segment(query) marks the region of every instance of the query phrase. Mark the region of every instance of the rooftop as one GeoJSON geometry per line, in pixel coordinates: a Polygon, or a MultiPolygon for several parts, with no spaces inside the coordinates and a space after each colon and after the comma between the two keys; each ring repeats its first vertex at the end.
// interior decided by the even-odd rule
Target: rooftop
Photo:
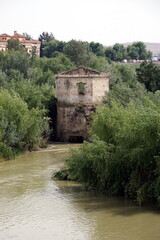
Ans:
{"type": "Polygon", "coordinates": [[[18,33],[16,32],[18,31],[14,31],[14,36],[13,34],[12,38],[24,38],[25,40],[25,36],[18,33]]]}
{"type": "Polygon", "coordinates": [[[72,69],[68,71],[61,73],[55,76],[58,78],[59,77],[74,77],[72,76],[77,77],[105,77],[109,76],[105,73],[99,72],[99,71],[84,67],[85,66],[80,66],[74,69],[72,69]]]}
{"type": "Polygon", "coordinates": [[[4,33],[0,35],[0,37],[11,37],[11,36],[5,33],[4,33]]]}

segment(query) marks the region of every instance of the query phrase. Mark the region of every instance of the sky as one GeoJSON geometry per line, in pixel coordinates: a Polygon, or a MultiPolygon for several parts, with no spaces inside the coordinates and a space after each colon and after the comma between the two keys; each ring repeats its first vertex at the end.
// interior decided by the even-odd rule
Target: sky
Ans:
{"type": "Polygon", "coordinates": [[[5,33],[13,35],[14,30],[21,34],[25,32],[31,35],[34,39],[38,39],[39,35],[43,32],[53,33],[53,34],[57,40],[68,41],[73,39],[78,40],[92,42],[90,41],[102,43],[105,46],[112,45],[116,43],[122,43],[139,41],[160,43],[160,0],[0,0],[1,11],[0,16],[0,34],[5,33]]]}

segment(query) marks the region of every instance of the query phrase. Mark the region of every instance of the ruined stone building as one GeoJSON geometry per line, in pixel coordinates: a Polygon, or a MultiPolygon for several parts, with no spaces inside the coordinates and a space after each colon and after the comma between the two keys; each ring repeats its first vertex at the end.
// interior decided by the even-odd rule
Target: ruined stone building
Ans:
{"type": "Polygon", "coordinates": [[[91,113],[95,111],[96,107],[100,104],[104,95],[106,91],[109,91],[109,80],[108,75],[100,72],[83,67],[78,67],[78,68],[56,75],[56,87],[57,109],[57,139],[62,141],[66,141],[81,142],[86,139],[87,139],[88,135],[88,126],[91,120],[91,113]]]}
{"type": "Polygon", "coordinates": [[[35,54],[38,56],[40,56],[40,49],[41,43],[40,41],[31,39],[32,40],[26,40],[25,36],[17,33],[18,32],[14,31],[14,35],[13,36],[7,35],[9,34],[4,33],[0,35],[0,51],[7,51],[8,49],[8,40],[11,39],[18,39],[21,44],[26,50],[30,55],[31,55],[34,49],[35,54]]]}

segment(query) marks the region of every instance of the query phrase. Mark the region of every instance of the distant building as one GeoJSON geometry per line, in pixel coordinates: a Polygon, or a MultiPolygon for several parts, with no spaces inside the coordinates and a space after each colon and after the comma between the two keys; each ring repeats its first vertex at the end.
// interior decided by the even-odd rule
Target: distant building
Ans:
{"type": "Polygon", "coordinates": [[[41,43],[40,41],[31,39],[32,40],[26,40],[25,36],[17,33],[18,32],[14,31],[14,35],[13,36],[7,35],[9,34],[4,33],[0,35],[0,51],[6,51],[8,50],[7,45],[8,47],[8,40],[11,39],[18,39],[22,46],[24,46],[24,47],[29,54],[31,55],[33,51],[34,51],[37,56],[40,56],[40,47],[41,43]]]}
{"type": "Polygon", "coordinates": [[[153,56],[152,59],[152,61],[158,61],[158,57],[157,56],[153,56]]]}
{"type": "Polygon", "coordinates": [[[57,140],[63,141],[80,142],[88,138],[88,127],[91,121],[91,114],[95,111],[97,106],[101,103],[105,93],[109,91],[109,79],[108,75],[94,70],[83,67],[78,67],[78,68],[71,70],[67,72],[61,73],[56,76],[56,87],[57,109],[57,128],[56,126],[57,134],[57,140]]]}

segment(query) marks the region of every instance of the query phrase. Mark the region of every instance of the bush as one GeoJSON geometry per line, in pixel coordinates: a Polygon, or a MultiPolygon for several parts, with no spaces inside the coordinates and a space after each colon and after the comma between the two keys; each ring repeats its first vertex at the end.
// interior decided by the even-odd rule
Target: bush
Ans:
{"type": "Polygon", "coordinates": [[[15,93],[10,94],[7,90],[0,90],[0,142],[1,146],[0,151],[1,151],[0,156],[11,158],[10,157],[15,150],[16,149],[22,150],[25,149],[31,149],[34,145],[38,143],[42,134],[47,131],[48,124],[47,123],[47,119],[43,119],[45,112],[37,109],[33,109],[29,110],[27,104],[15,93]]]}
{"type": "Polygon", "coordinates": [[[107,106],[99,107],[93,118],[92,129],[91,127],[92,137],[96,139],[91,143],[84,143],[78,151],[73,151],[70,157],[65,160],[66,167],[66,171],[68,175],[68,179],[77,180],[83,182],[87,185],[107,193],[108,195],[117,196],[125,195],[132,198],[136,198],[139,204],[149,200],[159,201],[160,197],[160,154],[159,150],[160,136],[160,104],[155,103],[146,96],[143,101],[144,104],[130,103],[125,107],[113,101],[111,107],[107,106]]]}

